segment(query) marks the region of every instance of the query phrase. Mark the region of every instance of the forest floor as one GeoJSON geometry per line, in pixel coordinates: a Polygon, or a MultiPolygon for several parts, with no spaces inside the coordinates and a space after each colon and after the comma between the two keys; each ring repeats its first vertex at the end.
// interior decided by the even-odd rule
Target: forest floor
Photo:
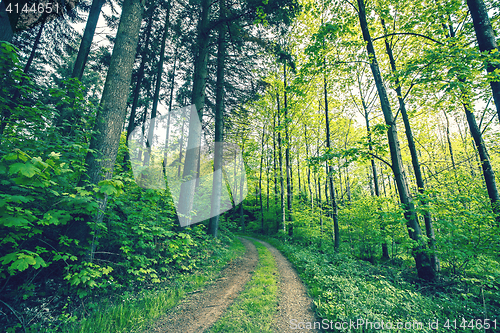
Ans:
{"type": "MultiPolygon", "coordinates": [[[[315,316],[312,305],[312,300],[307,294],[306,289],[292,265],[278,250],[269,244],[254,238],[246,237],[239,237],[247,250],[241,258],[234,260],[224,268],[217,280],[203,289],[192,293],[177,306],[161,317],[145,332],[151,333],[168,332],[206,332],[226,311],[238,296],[250,279],[259,261],[259,256],[255,246],[249,239],[260,242],[270,251],[276,263],[279,278],[278,291],[278,304],[276,313],[273,319],[272,332],[292,332],[290,321],[303,322],[313,322],[318,321],[315,316]]],[[[315,333],[319,331],[309,330],[315,333]]]]}

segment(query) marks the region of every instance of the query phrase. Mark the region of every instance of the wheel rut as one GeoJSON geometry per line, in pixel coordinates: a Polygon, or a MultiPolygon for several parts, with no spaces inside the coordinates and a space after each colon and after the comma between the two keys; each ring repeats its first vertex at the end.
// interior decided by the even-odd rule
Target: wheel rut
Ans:
{"type": "Polygon", "coordinates": [[[265,246],[272,254],[277,264],[279,275],[279,299],[277,316],[275,318],[275,333],[284,333],[301,331],[314,332],[324,332],[319,329],[304,329],[304,323],[311,323],[314,328],[314,323],[321,322],[316,316],[314,310],[313,300],[308,296],[306,288],[292,264],[274,247],[266,242],[252,238],[265,246]]]}
{"type": "Polygon", "coordinates": [[[246,247],[246,251],[244,255],[228,264],[222,271],[218,279],[213,283],[205,287],[205,289],[197,293],[193,293],[163,316],[157,321],[152,329],[145,331],[149,333],[169,333],[173,332],[192,333],[199,333],[204,331],[214,324],[217,319],[221,316],[238,295],[250,278],[258,262],[258,253],[254,244],[248,240],[243,238],[239,238],[246,247]]]}

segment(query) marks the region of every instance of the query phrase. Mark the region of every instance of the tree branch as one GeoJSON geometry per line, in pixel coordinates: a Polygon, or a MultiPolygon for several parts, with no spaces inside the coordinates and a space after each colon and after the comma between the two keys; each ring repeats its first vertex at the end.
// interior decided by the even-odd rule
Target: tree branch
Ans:
{"type": "Polygon", "coordinates": [[[397,33],[391,33],[378,37],[372,39],[372,41],[375,41],[379,39],[385,38],[390,36],[399,35],[410,35],[424,38],[434,42],[440,45],[444,45],[443,43],[432,38],[421,34],[416,33],[404,32],[401,32],[397,33]]]}
{"type": "Polygon", "coordinates": [[[368,152],[367,154],[379,160],[388,165],[391,169],[392,171],[393,167],[392,164],[375,154],[368,152]]]}

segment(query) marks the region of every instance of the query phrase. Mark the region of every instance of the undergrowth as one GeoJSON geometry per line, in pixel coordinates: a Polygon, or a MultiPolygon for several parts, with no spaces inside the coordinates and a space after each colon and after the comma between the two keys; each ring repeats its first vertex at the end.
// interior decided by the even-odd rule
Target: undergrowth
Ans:
{"type": "MultiPolygon", "coordinates": [[[[132,332],[140,332],[152,324],[154,320],[173,307],[189,293],[201,287],[210,281],[215,279],[224,266],[232,260],[243,255],[245,251],[244,245],[235,237],[231,242],[227,235],[220,236],[225,241],[213,240],[212,254],[196,269],[170,276],[167,281],[160,284],[144,283],[136,289],[118,292],[113,295],[107,295],[103,296],[95,295],[91,298],[80,300],[80,306],[74,308],[75,302],[69,298],[59,315],[48,320],[39,321],[32,324],[26,322],[24,332],[57,332],[80,333],[97,332],[101,333],[132,332]]],[[[10,331],[15,332],[15,328],[10,328],[10,331]]]]}
{"type": "Polygon", "coordinates": [[[200,288],[209,281],[213,280],[225,265],[232,260],[244,254],[245,248],[243,244],[235,238],[229,247],[220,247],[214,254],[199,270],[189,274],[180,274],[171,278],[169,282],[161,288],[143,291],[136,295],[124,294],[113,300],[108,299],[87,305],[85,309],[80,312],[86,316],[64,328],[63,331],[75,333],[80,332],[108,332],[112,333],[119,332],[140,332],[154,320],[174,306],[190,292],[200,288]]]}
{"type": "Polygon", "coordinates": [[[307,247],[293,244],[293,240],[283,241],[272,239],[265,239],[277,248],[293,263],[309,290],[309,294],[313,297],[318,316],[323,319],[320,326],[327,331],[344,332],[417,331],[423,332],[440,331],[459,332],[498,331],[500,327],[500,296],[495,292],[476,288],[462,281],[443,278],[435,284],[425,284],[414,279],[412,273],[384,264],[372,264],[342,253],[338,254],[334,253],[333,248],[320,247],[315,244],[307,247]]]}

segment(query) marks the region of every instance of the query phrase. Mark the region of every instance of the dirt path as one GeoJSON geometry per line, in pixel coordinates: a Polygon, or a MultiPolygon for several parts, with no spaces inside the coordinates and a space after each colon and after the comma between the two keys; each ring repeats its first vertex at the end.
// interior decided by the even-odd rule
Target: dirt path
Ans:
{"type": "MultiPolygon", "coordinates": [[[[240,238],[246,248],[245,255],[226,266],[221,273],[220,278],[200,292],[192,294],[158,320],[153,327],[145,332],[152,333],[168,333],[172,332],[187,333],[201,333],[212,326],[221,316],[238,295],[250,278],[258,262],[258,253],[254,245],[248,239],[240,238]]],[[[278,311],[275,318],[274,332],[279,333],[303,331],[305,323],[312,323],[320,321],[315,317],[312,300],[307,294],[306,289],[292,265],[277,249],[265,242],[250,237],[246,237],[260,242],[271,252],[277,264],[279,276],[279,296],[278,311]]],[[[306,332],[322,332],[319,330],[313,330],[307,329],[306,332]]]]}
{"type": "Polygon", "coordinates": [[[183,333],[200,333],[214,324],[238,295],[250,278],[258,262],[258,253],[254,244],[245,239],[240,238],[246,248],[245,254],[242,258],[235,260],[223,269],[219,279],[206,287],[203,291],[191,295],[180,304],[171,310],[157,321],[154,328],[146,331],[150,333],[172,333],[176,332],[183,333]]]}
{"type": "Polygon", "coordinates": [[[276,317],[275,326],[276,332],[283,333],[302,331],[313,332],[322,332],[321,330],[305,329],[305,323],[309,323],[313,326],[315,322],[321,322],[316,317],[313,308],[313,301],[307,294],[306,288],[300,279],[296,271],[288,260],[275,248],[269,244],[261,240],[255,239],[264,245],[271,252],[275,259],[280,277],[278,313],[276,317]]]}

